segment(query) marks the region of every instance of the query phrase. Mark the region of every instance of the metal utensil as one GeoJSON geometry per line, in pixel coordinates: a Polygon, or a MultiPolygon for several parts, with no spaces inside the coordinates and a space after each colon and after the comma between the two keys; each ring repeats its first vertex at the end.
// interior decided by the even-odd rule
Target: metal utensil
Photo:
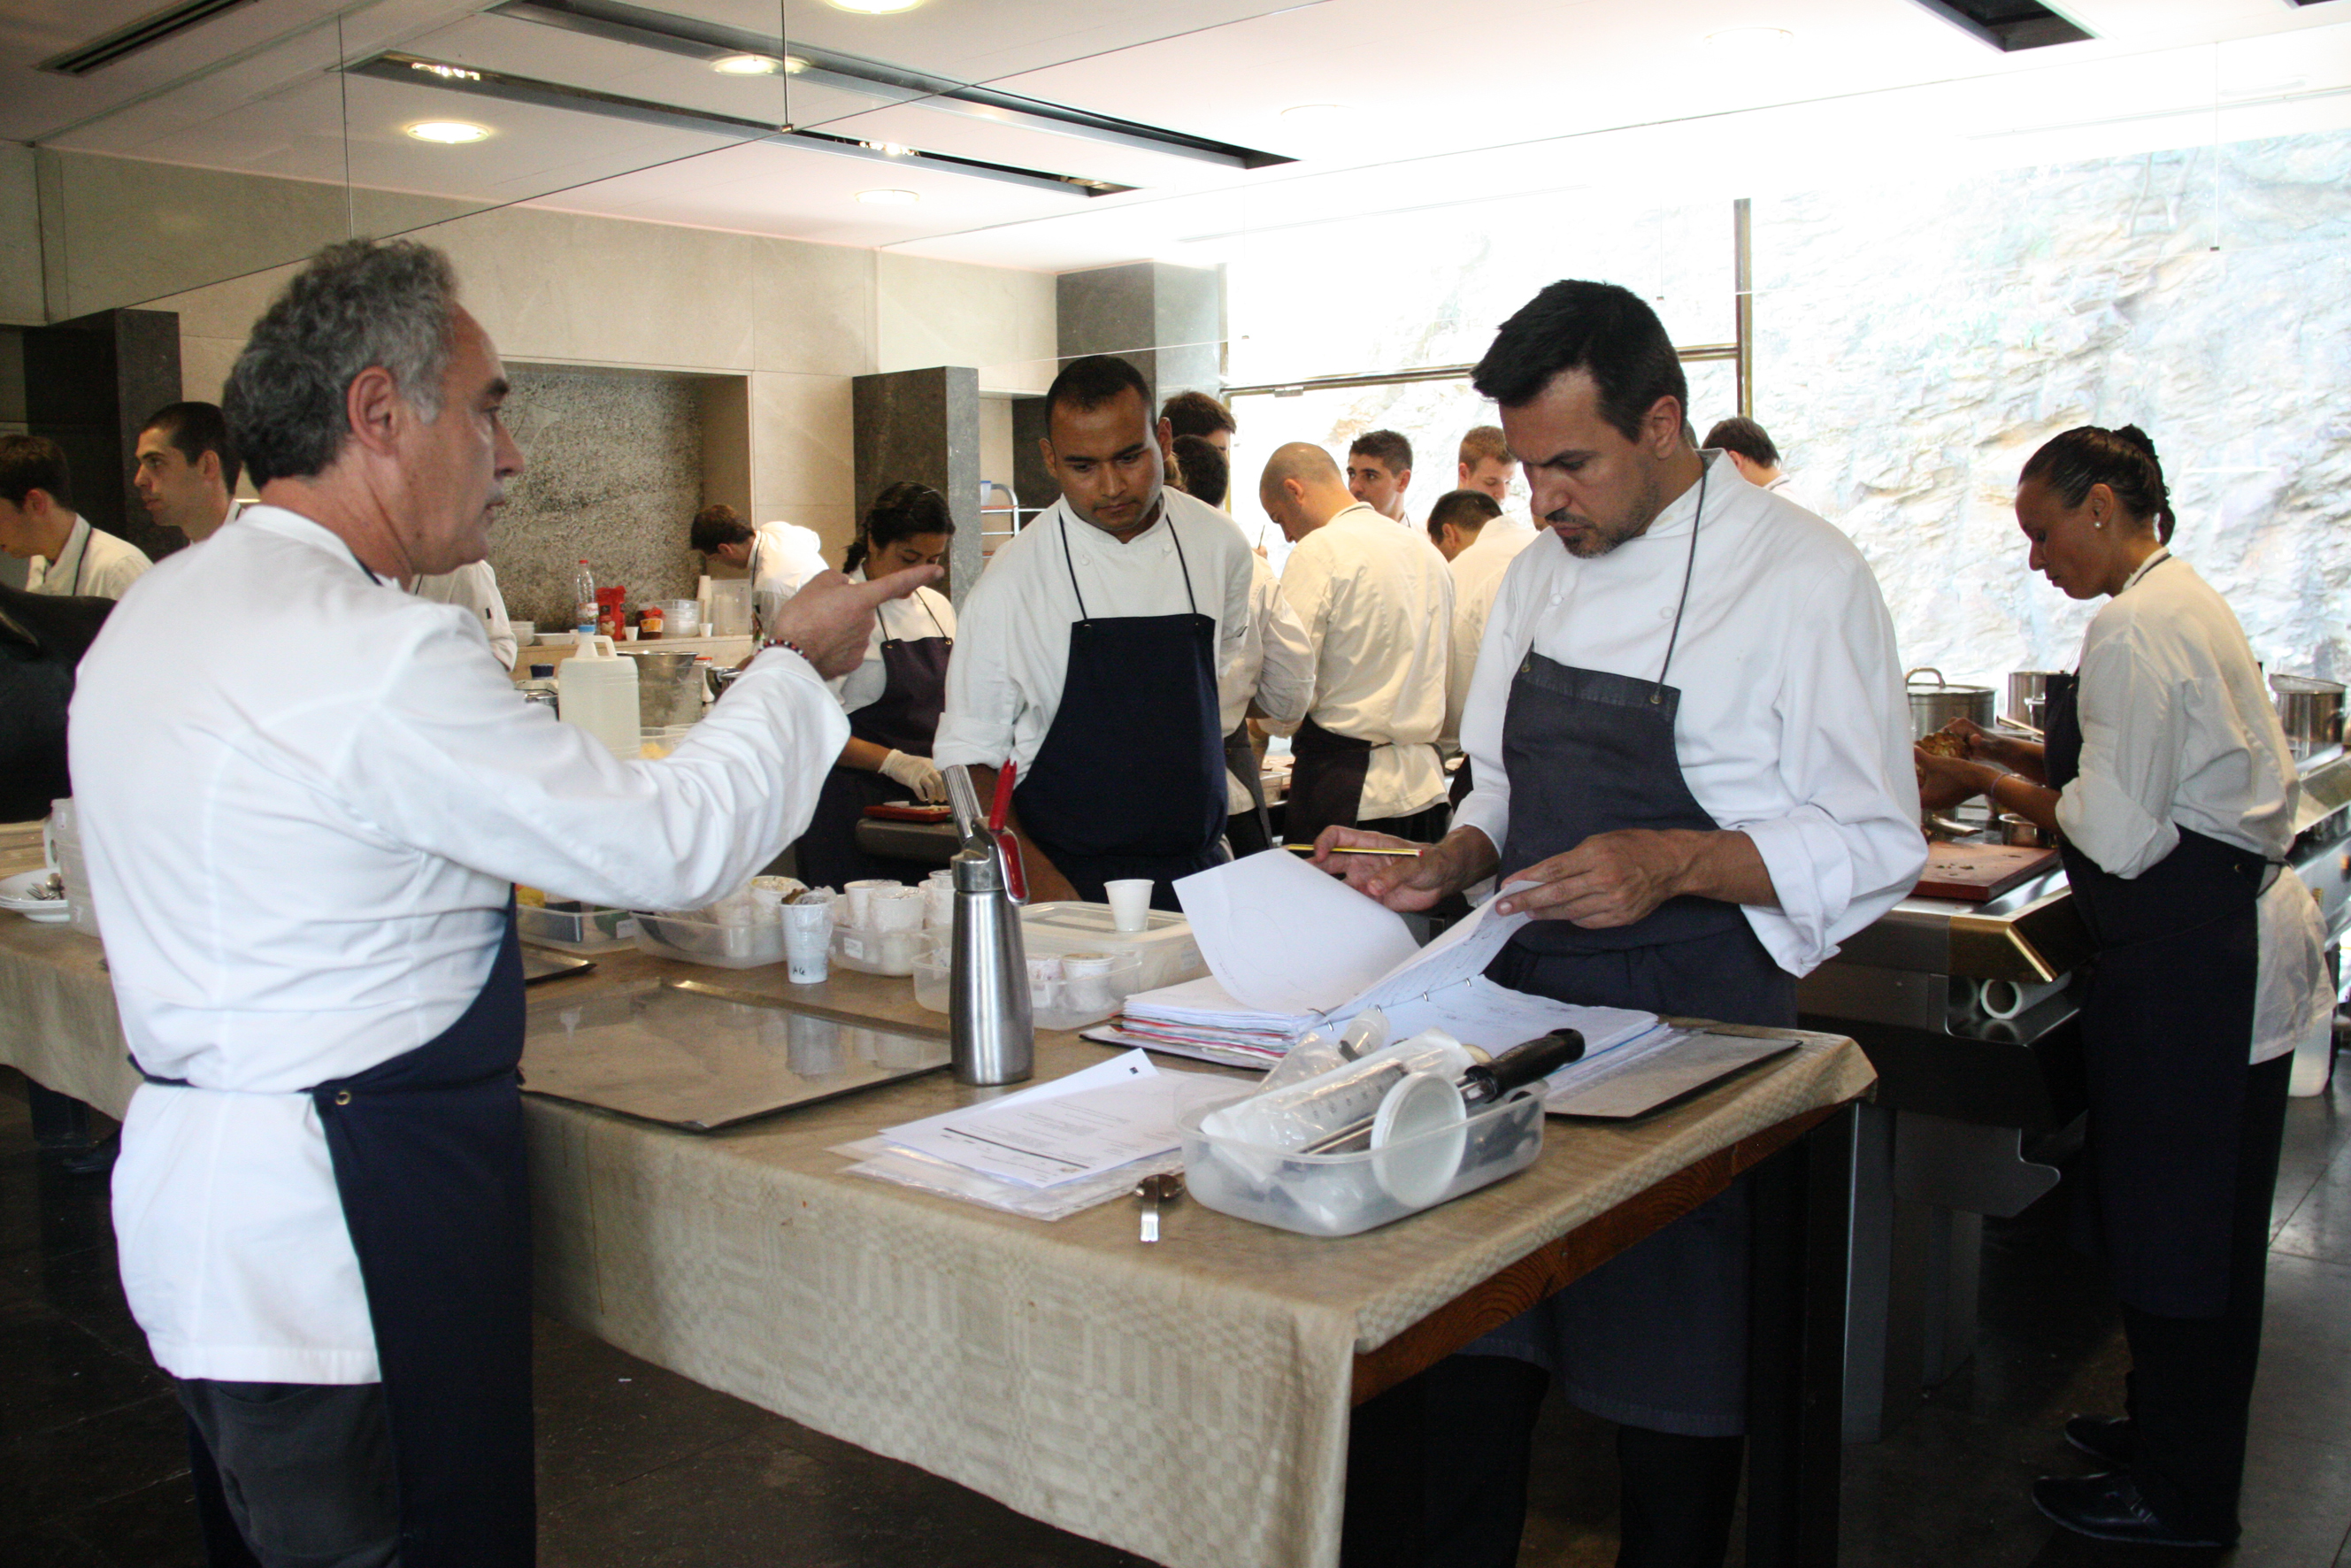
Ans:
{"type": "Polygon", "coordinates": [[[1139,1241],[1145,1244],[1155,1243],[1160,1239],[1160,1220],[1163,1204],[1171,1203],[1181,1197],[1184,1187],[1183,1178],[1180,1174],[1168,1173],[1145,1176],[1135,1187],[1134,1194],[1141,1206],[1139,1241]]]}

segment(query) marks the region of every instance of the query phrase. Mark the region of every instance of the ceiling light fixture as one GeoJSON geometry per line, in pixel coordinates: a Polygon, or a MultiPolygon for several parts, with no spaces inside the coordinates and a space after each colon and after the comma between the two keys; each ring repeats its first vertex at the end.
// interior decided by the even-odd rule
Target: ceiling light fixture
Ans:
{"type": "Polygon", "coordinates": [[[785,68],[784,64],[773,57],[756,54],[737,54],[723,57],[712,62],[712,68],[722,74],[748,77],[773,75],[785,68]]]}
{"type": "Polygon", "coordinates": [[[917,204],[921,199],[920,193],[901,189],[869,189],[857,193],[856,200],[862,204],[883,205],[909,205],[917,204]]]}
{"type": "Polygon", "coordinates": [[[921,4],[923,0],[826,0],[836,9],[862,15],[883,15],[900,13],[913,9],[921,4]]]}
{"type": "Polygon", "coordinates": [[[1705,36],[1704,41],[1708,47],[1729,50],[1753,51],[1781,48],[1792,43],[1795,35],[1789,29],[1771,26],[1742,26],[1720,30],[1705,36]]]}
{"type": "Polygon", "coordinates": [[[475,123],[452,120],[428,120],[409,124],[402,129],[410,138],[438,144],[457,145],[479,141],[490,136],[490,129],[475,123]]]}
{"type": "Polygon", "coordinates": [[[478,71],[440,62],[418,60],[412,62],[411,68],[449,81],[478,81],[482,79],[478,71]]]}

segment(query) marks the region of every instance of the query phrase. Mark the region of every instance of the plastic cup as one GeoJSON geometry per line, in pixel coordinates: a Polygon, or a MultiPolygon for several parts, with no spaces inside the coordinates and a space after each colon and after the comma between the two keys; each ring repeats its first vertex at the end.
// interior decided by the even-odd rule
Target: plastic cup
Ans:
{"type": "Polygon", "coordinates": [[[1063,963],[1059,957],[1041,956],[1026,958],[1032,1008],[1042,1010],[1052,1008],[1063,977],[1063,963]]]}
{"type": "Polygon", "coordinates": [[[935,929],[951,929],[953,923],[955,892],[951,882],[934,881],[926,881],[921,890],[926,926],[935,929]]]}
{"type": "Polygon", "coordinates": [[[1123,879],[1105,883],[1105,894],[1112,911],[1115,929],[1121,933],[1141,933],[1146,931],[1154,883],[1149,879],[1123,879]]]}
{"type": "Polygon", "coordinates": [[[783,905],[779,911],[782,919],[789,980],[795,984],[813,984],[824,981],[829,975],[829,949],[831,934],[831,908],[823,904],[804,903],[783,905]]]}
{"type": "Polygon", "coordinates": [[[1061,961],[1067,1005],[1073,1010],[1090,1012],[1106,1011],[1117,1006],[1112,976],[1115,959],[1110,955],[1083,953],[1064,955],[1061,961]]]}
{"type": "Polygon", "coordinates": [[[844,885],[843,897],[848,905],[846,924],[852,929],[872,929],[870,904],[872,895],[876,890],[896,888],[902,884],[887,879],[868,879],[850,882],[844,885]]]}
{"type": "Polygon", "coordinates": [[[872,891],[868,896],[868,920],[862,927],[883,933],[919,931],[924,924],[925,905],[923,892],[912,887],[893,886],[872,891]]]}

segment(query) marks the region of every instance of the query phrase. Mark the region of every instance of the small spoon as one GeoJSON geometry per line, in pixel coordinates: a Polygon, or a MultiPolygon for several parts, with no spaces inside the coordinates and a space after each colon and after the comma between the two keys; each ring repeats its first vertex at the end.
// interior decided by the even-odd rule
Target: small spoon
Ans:
{"type": "Polygon", "coordinates": [[[1145,1176],[1135,1188],[1134,1195],[1142,1206],[1139,1239],[1143,1243],[1156,1243],[1159,1239],[1162,1205],[1179,1199],[1185,1187],[1181,1174],[1160,1174],[1145,1176]]]}

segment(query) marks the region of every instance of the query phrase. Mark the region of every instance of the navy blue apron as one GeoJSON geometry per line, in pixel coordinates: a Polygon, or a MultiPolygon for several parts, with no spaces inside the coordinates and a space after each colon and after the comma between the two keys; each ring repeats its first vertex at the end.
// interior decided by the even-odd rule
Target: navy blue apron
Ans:
{"type": "Polygon", "coordinates": [[[1245,856],[1272,846],[1274,842],[1269,809],[1263,793],[1261,770],[1246,717],[1223,742],[1227,772],[1242,785],[1249,798],[1250,806],[1243,816],[1228,820],[1227,838],[1236,856],[1245,856]]]}
{"type": "MultiPolygon", "coordinates": [[[[872,854],[856,844],[855,831],[866,806],[905,798],[906,787],[876,771],[836,765],[826,775],[809,828],[796,846],[798,875],[808,883],[839,888],[854,880],[879,879],[917,883],[935,865],[872,854]]],[[[885,639],[879,649],[886,681],[881,696],[849,715],[852,737],[911,755],[930,757],[943,708],[946,674],[954,643],[931,612],[937,634],[914,639],[885,639]]]]}
{"type": "MultiPolygon", "coordinates": [[[[2075,1239],[2108,1264],[2118,1297],[2142,1311],[2167,1317],[2217,1318],[2227,1309],[2236,1166],[2258,986],[2259,898],[2271,871],[2262,856],[2183,829],[2174,851],[2135,879],[2115,876],[2062,837],[2059,843],[2074,900],[2097,946],[2079,1019],[2085,1060],[2088,1105],[2081,1186],[2074,1204],[2075,1239]]],[[[2061,789],[2079,776],[2081,743],[2076,675],[2052,678],[2045,714],[2045,781],[2061,789]]]]}
{"type": "Polygon", "coordinates": [[[1163,513],[1183,571],[1190,613],[1096,619],[1088,616],[1070,552],[1066,517],[1058,520],[1080,618],[1071,625],[1061,700],[1035,759],[1020,776],[1015,794],[1019,823],[1085,901],[1102,902],[1106,881],[1146,877],[1154,881],[1154,907],[1176,910],[1172,881],[1222,862],[1226,805],[1223,736],[1216,669],[1216,622],[1199,612],[1174,519],[1163,513]]]}
{"type": "MultiPolygon", "coordinates": [[[[362,1072],[312,1087],[371,1316],[397,1483],[402,1568],[526,1568],[536,1561],[531,1345],[531,1241],[519,1087],[526,1003],[513,902],[508,902],[499,949],[482,988],[463,1014],[433,1040],[362,1072]]],[[[200,1522],[214,1568],[256,1562],[236,1529],[216,1469],[192,1420],[189,1428],[200,1522]]],[[[149,1082],[187,1088],[187,1082],[141,1071],[149,1082]]]]}
{"type": "MultiPolygon", "coordinates": [[[[1743,1182],[1617,1257],[1472,1346],[1471,1354],[1509,1354],[1550,1367],[1576,1405],[1609,1420],[1689,1437],[1731,1437],[1744,1431],[1750,1215],[1743,1182]]],[[[1501,856],[1502,879],[1604,832],[1631,829],[1716,831],[1719,827],[1687,789],[1673,733],[1681,692],[1666,684],[1694,568],[1706,485],[1701,478],[1682,591],[1664,664],[1656,681],[1564,665],[1529,651],[1512,682],[1501,738],[1512,818],[1501,856]]],[[[1520,931],[1489,972],[1501,985],[1571,1003],[1632,1008],[1759,1026],[1792,1028],[1796,1024],[1795,983],[1763,946],[1737,904],[1678,896],[1632,925],[1590,930],[1563,920],[1537,920],[1520,931]]]]}
{"type": "Polygon", "coordinates": [[[1290,842],[1312,842],[1326,826],[1355,827],[1358,823],[1363,789],[1374,744],[1367,739],[1337,735],[1310,717],[1302,722],[1290,740],[1294,766],[1285,801],[1285,836],[1290,842]]]}

